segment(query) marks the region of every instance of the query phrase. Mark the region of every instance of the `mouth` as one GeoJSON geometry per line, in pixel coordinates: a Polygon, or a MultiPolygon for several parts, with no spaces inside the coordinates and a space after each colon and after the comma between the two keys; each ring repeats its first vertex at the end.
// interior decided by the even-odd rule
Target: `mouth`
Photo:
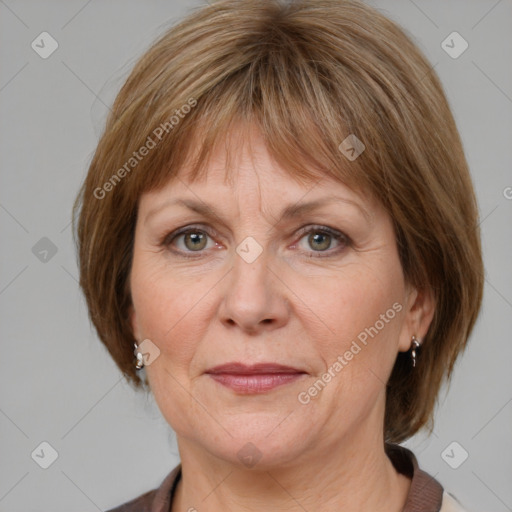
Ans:
{"type": "Polygon", "coordinates": [[[293,382],[304,377],[307,373],[304,370],[284,365],[272,363],[262,363],[251,365],[247,365],[237,362],[233,362],[214,367],[205,372],[208,376],[220,384],[231,389],[240,394],[257,394],[264,393],[276,388],[293,382]]]}

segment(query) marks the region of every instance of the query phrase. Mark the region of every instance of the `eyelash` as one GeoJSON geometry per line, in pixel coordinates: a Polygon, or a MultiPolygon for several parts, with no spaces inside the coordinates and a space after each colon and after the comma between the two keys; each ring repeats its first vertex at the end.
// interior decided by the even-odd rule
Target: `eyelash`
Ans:
{"type": "MultiPolygon", "coordinates": [[[[325,226],[312,225],[305,228],[300,229],[298,235],[300,235],[299,242],[306,235],[313,233],[319,233],[333,237],[337,241],[343,243],[342,247],[334,250],[318,251],[310,251],[311,257],[320,258],[333,256],[337,255],[352,245],[352,240],[348,236],[341,232],[325,226]]],[[[160,243],[161,246],[169,247],[178,237],[184,234],[200,232],[206,233],[209,237],[213,238],[215,233],[207,226],[192,226],[181,228],[165,236],[160,243]]],[[[187,253],[180,250],[169,249],[173,252],[185,258],[191,259],[199,257],[203,251],[190,251],[187,253]],[[197,257],[189,254],[195,252],[197,252],[197,257]]]]}

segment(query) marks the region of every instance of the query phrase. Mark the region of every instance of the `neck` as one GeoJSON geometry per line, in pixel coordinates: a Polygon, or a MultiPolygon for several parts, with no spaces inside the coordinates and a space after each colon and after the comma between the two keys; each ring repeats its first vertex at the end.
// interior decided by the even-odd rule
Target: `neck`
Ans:
{"type": "Polygon", "coordinates": [[[272,469],[258,470],[257,466],[251,469],[242,469],[238,466],[209,454],[188,439],[178,438],[182,463],[182,477],[177,487],[172,506],[172,512],[183,511],[216,512],[220,510],[228,512],[271,510],[277,512],[285,511],[360,512],[383,510],[398,512],[403,510],[411,481],[405,476],[398,473],[385,453],[382,431],[375,435],[375,425],[366,422],[342,439],[337,438],[331,442],[326,438],[321,446],[317,445],[298,459],[284,466],[280,465],[272,469]]]}

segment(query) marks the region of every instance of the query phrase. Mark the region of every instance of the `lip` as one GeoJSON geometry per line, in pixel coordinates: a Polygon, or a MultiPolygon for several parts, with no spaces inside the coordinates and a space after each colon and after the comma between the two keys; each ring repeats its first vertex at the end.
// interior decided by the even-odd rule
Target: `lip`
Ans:
{"type": "Polygon", "coordinates": [[[237,362],[231,362],[209,369],[205,373],[218,383],[240,394],[255,394],[264,393],[283,385],[289,384],[303,377],[306,373],[304,370],[284,365],[273,363],[261,363],[250,365],[237,362]]]}
{"type": "Polygon", "coordinates": [[[306,373],[304,370],[288,366],[275,363],[260,363],[248,365],[238,362],[230,362],[225,364],[219,365],[206,371],[205,373],[212,374],[234,374],[243,375],[272,374],[278,373],[282,374],[299,373],[306,373]]]}

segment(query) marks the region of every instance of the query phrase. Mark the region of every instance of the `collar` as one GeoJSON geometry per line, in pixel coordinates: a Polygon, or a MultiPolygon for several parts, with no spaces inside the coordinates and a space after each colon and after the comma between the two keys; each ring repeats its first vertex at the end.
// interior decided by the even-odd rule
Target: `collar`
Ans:
{"type": "Polygon", "coordinates": [[[416,458],[412,451],[402,446],[396,444],[386,443],[385,448],[386,453],[392,462],[395,468],[398,472],[411,478],[411,486],[402,512],[440,512],[444,490],[440,483],[427,473],[420,469],[416,458]]]}
{"type": "MultiPolygon", "coordinates": [[[[411,478],[411,484],[405,505],[402,512],[439,512],[441,507],[443,492],[443,488],[440,483],[427,473],[420,469],[415,455],[408,449],[397,444],[385,443],[385,451],[397,471],[411,478]]],[[[166,477],[158,489],[152,491],[153,498],[148,511],[153,512],[169,512],[173,496],[177,485],[181,477],[181,464],[178,464],[166,477]]]]}

